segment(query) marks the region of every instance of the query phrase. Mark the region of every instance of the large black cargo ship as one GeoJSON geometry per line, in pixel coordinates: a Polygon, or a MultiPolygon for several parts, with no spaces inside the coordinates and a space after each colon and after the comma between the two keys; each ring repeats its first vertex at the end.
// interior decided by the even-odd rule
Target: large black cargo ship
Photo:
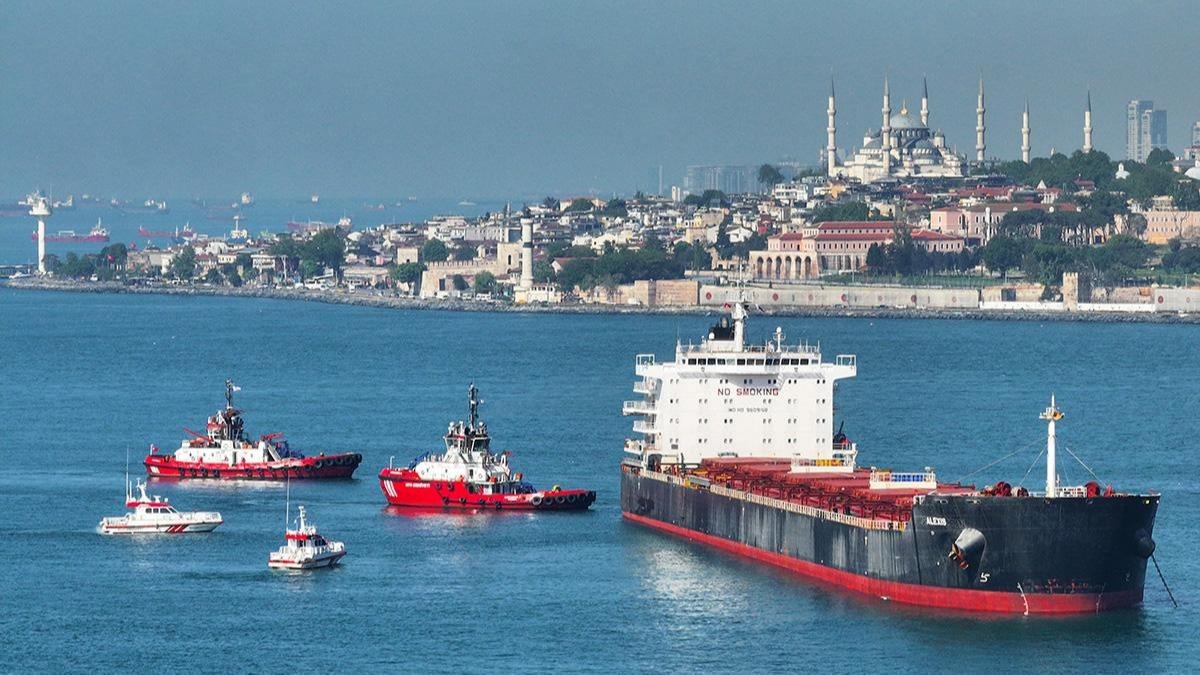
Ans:
{"type": "Polygon", "coordinates": [[[745,307],[739,302],[699,345],[678,345],[674,362],[656,363],[651,355],[638,356],[636,390],[645,400],[626,402],[625,413],[642,416],[633,427],[645,438],[626,442],[628,457],[621,465],[621,503],[624,516],[631,521],[795,571],[806,576],[886,600],[947,609],[1016,613],[1083,613],[1136,605],[1142,601],[1147,560],[1154,551],[1153,529],[1159,498],[1157,494],[1123,494],[1094,482],[1081,486],[1060,486],[1055,465],[1055,424],[1063,417],[1053,401],[1042,415],[1048,426],[1046,491],[1033,492],[1001,482],[986,488],[937,481],[933,470],[905,473],[856,467],[857,447],[841,433],[833,433],[832,400],[835,380],[855,376],[857,360],[848,355],[824,363],[817,347],[784,345],[778,329],[773,341],[757,347],[745,344],[745,307]]]}

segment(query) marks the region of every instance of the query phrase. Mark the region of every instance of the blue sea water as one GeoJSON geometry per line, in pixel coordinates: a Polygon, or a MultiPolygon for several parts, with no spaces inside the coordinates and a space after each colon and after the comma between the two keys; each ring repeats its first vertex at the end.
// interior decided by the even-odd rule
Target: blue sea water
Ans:
{"type": "MultiPolygon", "coordinates": [[[[442,672],[553,669],[566,672],[767,671],[870,672],[1191,672],[1197,662],[1200,497],[1196,476],[1200,367],[1196,328],[1188,326],[910,320],[755,318],[750,332],[763,340],[780,324],[791,339],[821,340],[827,355],[857,353],[860,375],[839,388],[839,414],[867,464],[911,469],[933,464],[943,479],[956,479],[1024,445],[1031,448],[973,478],[1037,484],[1043,470],[1033,463],[1045,429],[1037,417],[1053,391],[1067,414],[1059,439],[1120,489],[1162,491],[1156,536],[1159,561],[1183,607],[1173,608],[1152,570],[1143,609],[1060,619],[942,615],[845,594],[778,570],[640,528],[619,517],[617,467],[631,420],[620,416],[621,401],[630,398],[635,353],[671,354],[676,338],[698,337],[711,319],[697,316],[595,316],[420,312],[267,300],[42,293],[0,290],[0,542],[0,671],[279,672],[292,670],[442,672]],[[120,514],[125,456],[140,457],[150,442],[170,448],[221,404],[225,377],[235,379],[251,432],[286,431],[295,447],[363,452],[366,461],[352,482],[293,482],[292,493],[328,536],[345,541],[351,552],[340,569],[296,575],[267,571],[266,555],[283,541],[283,484],[157,482],[153,489],[185,508],[220,510],[227,523],[211,535],[146,538],[103,537],[93,530],[101,516],[120,514]],[[373,476],[380,467],[438,447],[447,421],[463,417],[469,382],[479,385],[495,442],[536,485],[589,486],[600,494],[591,512],[579,514],[413,514],[388,510],[373,476]]],[[[1072,482],[1082,483],[1088,474],[1066,456],[1059,464],[1072,482]]]]}

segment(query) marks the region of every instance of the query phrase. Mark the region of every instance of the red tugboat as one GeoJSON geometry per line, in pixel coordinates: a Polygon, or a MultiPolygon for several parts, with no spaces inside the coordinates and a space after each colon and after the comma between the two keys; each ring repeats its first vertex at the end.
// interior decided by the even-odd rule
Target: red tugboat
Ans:
{"type": "Polygon", "coordinates": [[[245,434],[241,412],[232,405],[233,392],[240,390],[232,381],[226,380],[226,407],[208,418],[206,435],[185,429],[193,438],[184,441],[174,454],[159,455],[155,445],[143,461],[149,476],[163,478],[254,479],[272,480],[318,478],[349,478],[363,459],[360,453],[342,453],[309,457],[292,450],[279,433],[266,434],[254,443],[245,434]]]}
{"type": "Polygon", "coordinates": [[[522,474],[513,472],[508,463],[508,453],[491,453],[487,425],[478,419],[478,399],[476,386],[469,386],[469,422],[451,422],[445,438],[445,454],[430,453],[417,458],[408,468],[387,467],[381,470],[379,476],[381,488],[389,504],[403,507],[464,509],[473,510],[552,510],[559,511],[586,510],[595,500],[595,491],[580,489],[561,489],[557,486],[547,490],[538,490],[524,481],[522,474]]]}

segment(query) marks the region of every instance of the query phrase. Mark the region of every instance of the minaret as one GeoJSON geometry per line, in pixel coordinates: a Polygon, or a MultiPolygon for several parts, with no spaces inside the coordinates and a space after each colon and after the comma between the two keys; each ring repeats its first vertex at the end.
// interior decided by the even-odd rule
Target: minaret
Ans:
{"type": "Polygon", "coordinates": [[[1090,89],[1087,94],[1087,100],[1084,115],[1084,138],[1082,150],[1085,153],[1089,153],[1093,150],[1092,135],[1093,130],[1092,121],[1092,114],[1090,96],[1090,89]]]}
{"type": "Polygon", "coordinates": [[[928,127],[929,110],[928,105],[928,94],[927,79],[923,77],[923,92],[920,107],[920,116],[921,126],[928,127]]]}
{"type": "Polygon", "coordinates": [[[1025,106],[1022,117],[1022,128],[1021,133],[1022,137],[1021,158],[1024,163],[1029,164],[1031,160],[1031,154],[1030,137],[1031,133],[1030,126],[1030,117],[1028,99],[1026,99],[1025,106]]]}
{"type": "Polygon", "coordinates": [[[979,82],[979,88],[977,104],[976,147],[976,161],[980,163],[985,162],[985,153],[986,149],[985,136],[985,117],[984,86],[982,76],[979,82]]]}
{"type": "Polygon", "coordinates": [[[889,82],[887,76],[885,77],[883,96],[882,111],[881,146],[882,146],[884,167],[884,177],[891,176],[891,134],[890,119],[891,115],[889,82]]]}
{"type": "Polygon", "coordinates": [[[829,176],[833,176],[836,171],[836,127],[835,122],[836,112],[834,82],[831,76],[831,85],[828,99],[827,116],[827,170],[829,176]]]}

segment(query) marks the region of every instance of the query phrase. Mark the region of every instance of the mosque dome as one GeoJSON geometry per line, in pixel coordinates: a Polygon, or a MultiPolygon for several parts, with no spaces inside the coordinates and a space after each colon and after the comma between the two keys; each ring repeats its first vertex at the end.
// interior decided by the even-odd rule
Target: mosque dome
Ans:
{"type": "Polygon", "coordinates": [[[1196,180],[1200,180],[1200,165],[1196,165],[1184,172],[1184,175],[1192,179],[1196,180]]]}
{"type": "Polygon", "coordinates": [[[889,120],[890,127],[894,129],[916,129],[924,127],[919,120],[911,116],[905,106],[897,113],[891,116],[889,120]]]}

